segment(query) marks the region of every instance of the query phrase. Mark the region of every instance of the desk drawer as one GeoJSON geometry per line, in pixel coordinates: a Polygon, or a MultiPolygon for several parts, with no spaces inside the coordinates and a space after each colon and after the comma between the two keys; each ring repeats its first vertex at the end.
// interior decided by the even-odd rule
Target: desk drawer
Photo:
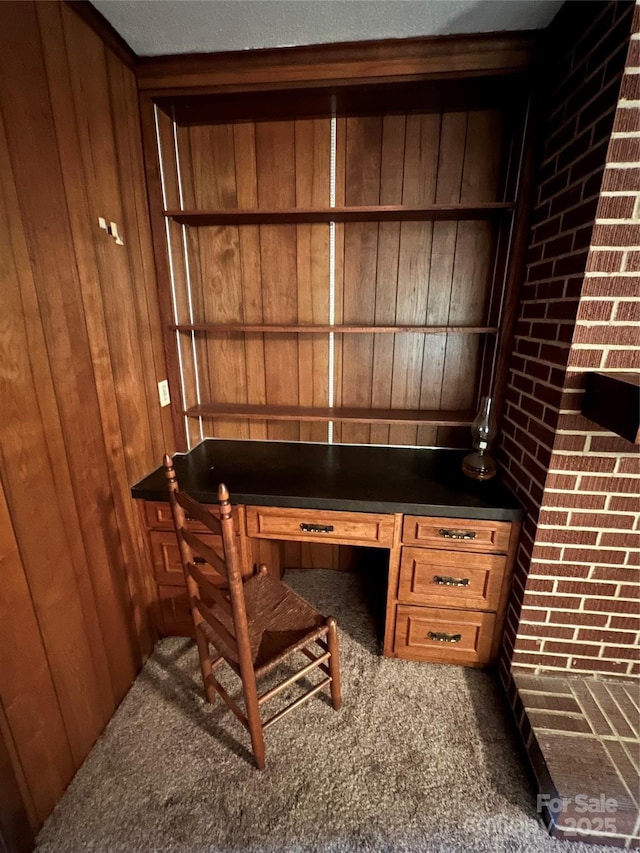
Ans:
{"type": "Polygon", "coordinates": [[[318,510],[291,509],[271,507],[247,507],[246,512],[247,533],[248,537],[358,545],[391,548],[393,541],[394,517],[390,515],[318,510]]]}
{"type": "MultiPolygon", "coordinates": [[[[144,501],[145,516],[149,529],[166,530],[174,530],[170,504],[167,502],[158,502],[144,501]]],[[[210,533],[209,529],[199,522],[194,520],[189,520],[189,529],[195,532],[199,532],[210,533]]],[[[219,508],[217,504],[209,504],[205,506],[215,517],[219,518],[219,508]]],[[[232,510],[236,532],[239,533],[239,527],[237,510],[234,506],[232,510]]]]}
{"type": "Polygon", "coordinates": [[[422,604],[483,610],[497,610],[503,578],[506,566],[506,557],[499,555],[460,553],[425,548],[403,547],[399,578],[398,599],[406,604],[422,604]]]}
{"type": "Polygon", "coordinates": [[[394,653],[397,657],[412,660],[480,666],[489,662],[491,657],[492,638],[496,619],[495,614],[471,611],[461,611],[424,607],[414,607],[399,605],[397,609],[397,617],[394,644],[394,653]]]}
{"type": "Polygon", "coordinates": [[[403,528],[403,544],[416,545],[423,547],[461,551],[507,553],[512,523],[507,522],[431,517],[405,516],[403,528]]]}
{"type": "MultiPolygon", "coordinates": [[[[151,531],[150,536],[155,579],[159,584],[185,587],[185,582],[178,544],[174,532],[151,531]]],[[[198,534],[200,539],[212,548],[219,556],[223,557],[222,541],[221,537],[210,534],[198,534]]],[[[207,563],[201,565],[203,572],[215,582],[224,583],[223,579],[219,573],[214,571],[207,563]]]]}

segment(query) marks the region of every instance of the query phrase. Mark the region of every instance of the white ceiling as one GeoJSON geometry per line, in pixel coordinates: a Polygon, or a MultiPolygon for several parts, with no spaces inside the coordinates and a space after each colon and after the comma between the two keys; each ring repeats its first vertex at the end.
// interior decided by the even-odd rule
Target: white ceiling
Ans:
{"type": "Polygon", "coordinates": [[[562,0],[92,0],[93,4],[139,56],[226,51],[393,38],[545,28],[562,5],[562,0]]]}

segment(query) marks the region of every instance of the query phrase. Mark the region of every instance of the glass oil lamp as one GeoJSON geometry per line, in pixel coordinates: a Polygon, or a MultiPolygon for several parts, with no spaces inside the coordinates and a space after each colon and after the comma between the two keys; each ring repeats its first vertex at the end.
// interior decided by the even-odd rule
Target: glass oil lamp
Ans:
{"type": "Polygon", "coordinates": [[[483,397],[480,406],[478,413],[471,426],[473,452],[464,457],[462,464],[462,470],[465,475],[475,480],[488,480],[495,476],[497,470],[495,461],[490,453],[491,443],[496,434],[496,427],[492,407],[492,397],[483,397]]]}

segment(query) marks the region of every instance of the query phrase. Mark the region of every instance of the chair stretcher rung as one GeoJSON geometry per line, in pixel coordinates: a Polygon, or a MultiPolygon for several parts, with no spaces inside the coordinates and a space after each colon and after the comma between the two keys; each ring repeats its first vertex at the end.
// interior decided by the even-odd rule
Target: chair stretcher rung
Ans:
{"type": "MultiPolygon", "coordinates": [[[[299,650],[307,657],[311,660],[320,660],[314,656],[312,652],[305,648],[299,650]]],[[[318,663],[319,669],[328,675],[330,675],[330,671],[328,666],[324,663],[318,663]]],[[[329,653],[323,655],[322,658],[323,660],[329,658],[329,653]]]]}
{"type": "Polygon", "coordinates": [[[209,675],[206,680],[207,684],[211,684],[244,727],[248,729],[248,719],[240,710],[236,703],[213,675],[209,675]]]}
{"type": "Polygon", "coordinates": [[[332,678],[328,677],[321,682],[309,691],[288,705],[268,720],[263,723],[263,730],[265,730],[274,723],[278,721],[297,707],[302,704],[331,683],[332,678]]]}
{"type": "Polygon", "coordinates": [[[329,658],[328,652],[323,655],[318,657],[312,656],[310,652],[307,656],[312,658],[312,662],[301,669],[293,675],[265,693],[257,699],[260,704],[271,698],[284,689],[306,675],[329,658]]]}

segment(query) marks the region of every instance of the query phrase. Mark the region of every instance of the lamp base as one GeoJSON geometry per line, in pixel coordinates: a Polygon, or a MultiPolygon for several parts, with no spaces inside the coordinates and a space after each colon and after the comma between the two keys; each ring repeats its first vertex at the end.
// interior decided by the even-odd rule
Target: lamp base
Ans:
{"type": "Polygon", "coordinates": [[[493,478],[497,472],[496,462],[487,452],[475,451],[465,456],[462,462],[462,471],[469,478],[482,481],[493,478]]]}

